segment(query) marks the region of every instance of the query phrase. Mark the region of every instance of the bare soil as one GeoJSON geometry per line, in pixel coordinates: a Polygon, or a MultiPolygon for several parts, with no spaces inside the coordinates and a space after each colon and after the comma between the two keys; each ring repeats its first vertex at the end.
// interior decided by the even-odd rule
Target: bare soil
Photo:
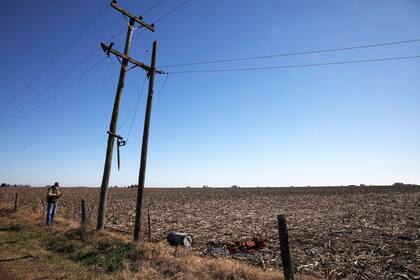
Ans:
{"type": "MultiPolygon", "coordinates": [[[[420,187],[369,186],[365,187],[279,188],[249,188],[228,189],[218,188],[196,189],[191,188],[177,189],[146,189],[144,206],[150,209],[152,225],[152,240],[157,241],[165,240],[167,233],[174,230],[192,234],[194,238],[194,251],[199,255],[204,253],[208,241],[226,242],[234,240],[243,240],[255,237],[268,240],[268,249],[265,253],[271,261],[267,262],[268,267],[278,268],[280,261],[276,216],[281,213],[286,215],[295,271],[307,275],[329,279],[420,279],[420,237],[420,187]]],[[[136,189],[111,188],[109,193],[106,225],[127,232],[132,232],[135,213],[136,189]]],[[[98,188],[63,188],[64,195],[60,203],[58,215],[65,218],[80,219],[80,199],[87,199],[91,222],[95,224],[99,192],[98,188]]],[[[20,193],[20,207],[39,213],[45,213],[45,201],[46,189],[40,188],[17,189],[7,188],[0,190],[0,201],[12,203],[15,191],[20,193]]],[[[147,231],[144,226],[142,236],[147,231]]]]}

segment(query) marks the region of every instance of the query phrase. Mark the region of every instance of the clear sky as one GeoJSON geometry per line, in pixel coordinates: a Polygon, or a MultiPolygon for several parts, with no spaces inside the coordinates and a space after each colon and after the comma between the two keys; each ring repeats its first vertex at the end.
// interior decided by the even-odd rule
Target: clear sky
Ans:
{"type": "MultiPolygon", "coordinates": [[[[160,92],[166,76],[157,76],[150,135],[146,186],[228,186],[234,184],[245,186],[286,186],[368,184],[390,184],[395,182],[420,183],[420,59],[314,67],[235,72],[171,74],[160,92]]],[[[125,31],[119,36],[111,36],[127,26],[123,17],[111,8],[104,12],[23,91],[24,87],[111,1],[97,0],[84,1],[27,0],[23,1],[3,1],[0,13],[0,107],[8,106],[0,112],[0,182],[43,185],[59,180],[65,186],[100,186],[105,156],[107,134],[119,72],[118,61],[114,58],[104,59],[92,70],[62,90],[66,85],[105,56],[100,50],[85,60],[102,42],[116,41],[116,48],[122,50],[125,31]],[[53,83],[82,61],[82,65],[58,82],[53,83]],[[42,97],[32,104],[26,105],[42,93],[42,97]],[[48,102],[34,110],[36,106],[49,98],[48,102]]],[[[415,0],[304,1],[244,0],[215,1],[191,0],[156,23],[156,33],[136,31],[131,56],[150,64],[150,51],[153,40],[158,40],[158,65],[346,47],[420,38],[420,2],[415,0]]],[[[114,156],[110,185],[126,185],[137,183],[146,91],[141,92],[144,75],[141,69],[132,69],[127,75],[120,116],[118,133],[127,138],[139,95],[140,103],[127,146],[122,149],[122,169],[118,173],[114,156]]],[[[331,62],[420,55],[420,41],[401,45],[216,64],[163,68],[168,71],[258,67],[331,62]]],[[[150,24],[181,4],[184,0],[120,0],[119,4],[138,15],[159,4],[143,17],[150,24]]]]}

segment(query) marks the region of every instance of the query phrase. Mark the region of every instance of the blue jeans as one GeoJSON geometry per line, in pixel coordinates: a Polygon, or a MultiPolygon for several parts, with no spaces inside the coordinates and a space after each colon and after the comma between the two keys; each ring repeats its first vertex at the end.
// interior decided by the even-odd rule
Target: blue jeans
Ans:
{"type": "Polygon", "coordinates": [[[57,202],[48,202],[47,213],[47,225],[51,225],[53,223],[53,219],[56,212],[57,206],[57,202]]]}

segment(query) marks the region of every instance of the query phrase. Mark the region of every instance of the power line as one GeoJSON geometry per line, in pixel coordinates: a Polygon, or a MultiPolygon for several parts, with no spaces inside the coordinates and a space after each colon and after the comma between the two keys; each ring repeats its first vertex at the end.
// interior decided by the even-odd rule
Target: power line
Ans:
{"type": "Polygon", "coordinates": [[[157,19],[153,22],[154,24],[160,21],[171,14],[177,10],[182,7],[190,1],[191,0],[186,0],[184,1],[178,5],[176,6],[165,14],[157,19]]]}
{"type": "Polygon", "coordinates": [[[63,87],[52,95],[50,96],[37,106],[32,108],[31,110],[26,113],[20,118],[16,120],[10,125],[0,132],[0,135],[4,134],[7,131],[12,127],[32,113],[40,108],[50,101],[53,98],[73,84],[76,81],[91,71],[98,65],[103,61],[102,57],[101,59],[97,61],[90,67],[77,76],[68,83],[63,87]]]}
{"type": "Polygon", "coordinates": [[[154,5],[145,11],[142,15],[143,16],[144,16],[150,12],[152,10],[158,6],[164,1],[166,0],[161,0],[159,1],[154,5]]]}
{"type": "Polygon", "coordinates": [[[380,47],[394,45],[404,44],[408,43],[419,42],[420,38],[415,39],[407,40],[372,44],[338,48],[326,49],[314,50],[298,52],[294,52],[286,53],[276,54],[261,56],[255,56],[235,58],[222,59],[212,60],[207,60],[194,62],[175,64],[161,65],[158,67],[175,67],[195,65],[212,64],[218,63],[229,62],[241,61],[262,59],[278,57],[294,56],[308,54],[333,52],[350,50],[367,48],[380,47]]]}
{"type": "Polygon", "coordinates": [[[157,102],[161,93],[163,90],[166,84],[169,77],[169,75],[166,75],[166,77],[159,90],[156,95],[155,100],[155,104],[157,104],[157,102]]]}
{"type": "MultiPolygon", "coordinates": [[[[65,73],[58,79],[51,84],[45,89],[41,93],[41,94],[32,99],[32,100],[21,108],[0,124],[1,126],[8,122],[31,105],[46,93],[56,84],[63,80],[66,77],[73,72],[95,54],[100,50],[100,48],[96,49],[86,57],[82,60],[74,67],[65,73]]],[[[83,28],[70,42],[70,43],[65,46],[65,48],[60,51],[59,55],[53,58],[52,62],[68,48],[92,23],[109,8],[108,4],[102,11],[83,28]]],[[[161,0],[142,14],[143,16],[155,8],[165,0],[161,0]]],[[[117,37],[123,33],[126,28],[124,27],[119,31],[115,34],[111,35],[112,38],[117,37]]],[[[5,106],[7,107],[14,100],[12,100],[5,106]]],[[[25,89],[13,98],[13,99],[22,93],[25,89]]],[[[31,84],[37,77],[30,82],[31,84]]],[[[35,76],[39,76],[42,72],[38,73],[40,74],[35,76]]],[[[105,56],[104,59],[105,61],[105,56]]]]}
{"type": "Polygon", "coordinates": [[[220,69],[199,70],[195,70],[179,71],[169,72],[169,74],[195,73],[202,73],[225,72],[249,71],[263,70],[282,69],[290,68],[313,67],[321,66],[336,65],[344,64],[365,63],[373,62],[388,61],[398,60],[413,59],[420,58],[420,54],[415,56],[396,57],[384,58],[371,59],[359,60],[355,60],[343,61],[323,63],[307,64],[288,65],[278,66],[258,67],[242,68],[220,69]]]}
{"type": "MultiPolygon", "coordinates": [[[[76,66],[71,69],[45,89],[41,93],[38,97],[36,97],[6,120],[0,126],[9,121],[32,104],[39,98],[41,97],[51,88],[57,83],[61,81],[71,73],[75,71],[79,67],[86,62],[86,61],[100,50],[100,48],[96,49],[86,57],[79,62],[76,66]]],[[[75,39],[83,33],[94,21],[97,18],[105,12],[108,7],[107,6],[93,19],[80,31],[78,35],[69,42],[75,41],[75,39]]],[[[171,10],[170,12],[159,18],[154,22],[156,22],[161,20],[177,9],[186,4],[189,0],[182,3],[171,10]]],[[[22,93],[38,76],[43,73],[39,72],[36,76],[22,91],[22,92],[12,98],[13,99],[22,93]]],[[[147,14],[149,12],[165,0],[162,0],[147,10],[143,15],[147,14]]],[[[115,34],[110,37],[116,37],[122,34],[125,29],[125,27],[119,31],[115,34]]],[[[4,107],[7,107],[14,100],[10,100],[10,102],[4,107]]],[[[53,62],[59,56],[57,56],[51,60],[53,62]]],[[[70,43],[64,48],[68,48],[71,44],[70,43]]],[[[59,52],[61,54],[65,49],[59,52]]],[[[136,33],[135,35],[132,37],[136,37],[136,33]]],[[[46,69],[41,72],[46,70],[46,69]]]]}
{"type": "Polygon", "coordinates": [[[166,75],[166,77],[159,90],[157,94],[158,95],[161,93],[167,82],[169,75],[166,75]]]}
{"type": "Polygon", "coordinates": [[[127,144],[129,139],[130,139],[130,137],[134,122],[136,118],[137,113],[141,98],[144,88],[147,77],[148,76],[145,76],[143,82],[140,92],[138,87],[137,90],[138,96],[137,101],[134,112],[130,125],[129,130],[127,136],[127,141],[126,139],[127,144]]]}
{"type": "Polygon", "coordinates": [[[0,109],[0,113],[1,112],[6,108],[19,96],[24,93],[26,89],[46,71],[50,66],[52,64],[74,43],[100,16],[107,10],[108,6],[104,8],[95,16],[65,45],[47,64],[38,72],[36,74],[17,94],[12,96],[12,98],[0,109]]]}
{"type": "MultiPolygon", "coordinates": [[[[51,88],[57,83],[61,81],[71,73],[75,71],[79,67],[84,64],[87,60],[99,51],[99,49],[95,49],[95,50],[82,60],[74,67],[68,71],[62,76],[41,92],[41,94],[32,100],[31,100],[29,105],[25,105],[22,109],[17,112],[11,117],[1,124],[2,125],[6,123],[18,114],[24,110],[47,92],[51,88]]],[[[3,132],[10,129],[12,127],[23,119],[29,114],[43,106],[48,102],[44,102],[39,105],[28,112],[30,113],[25,114],[3,130],[3,132]]],[[[167,13],[155,20],[154,23],[160,21],[168,16],[176,10],[180,8],[191,0],[186,0],[177,6],[172,9],[167,13]]],[[[48,101],[80,78],[87,73],[86,71],[69,82],[65,87],[61,89],[49,98],[47,99],[48,101]]],[[[106,59],[105,55],[91,67],[89,71],[93,70],[93,68],[97,67],[100,63],[106,59]]],[[[107,5],[96,17],[96,18],[104,12],[105,12],[108,7],[107,5]]],[[[119,36],[125,29],[125,28],[119,31],[115,36],[119,36]]],[[[138,34],[145,30],[144,29],[137,33],[138,34]]],[[[94,20],[93,20],[88,24],[90,25],[94,20]]],[[[135,33],[133,37],[137,36],[135,33]]],[[[7,107],[11,102],[5,106],[7,107]]],[[[157,6],[156,4],[152,9],[157,6]]]]}
{"type": "MultiPolygon", "coordinates": [[[[87,56],[80,62],[68,71],[65,73],[59,78],[53,82],[38,95],[33,98],[30,102],[25,104],[22,108],[18,110],[8,118],[0,124],[0,128],[2,126],[11,120],[20,113],[22,112],[31,105],[35,103],[38,99],[45,95],[49,90],[55,86],[55,85],[63,80],[72,73],[78,68],[92,57],[97,52],[96,48],[95,51],[91,53],[87,56]]],[[[101,59],[105,61],[105,57],[101,59]]]]}
{"type": "MultiPolygon", "coordinates": [[[[186,0],[181,3],[173,8],[165,14],[160,17],[152,22],[155,24],[160,21],[167,17],[180,8],[189,2],[191,0],[186,0]]],[[[133,35],[133,38],[135,38],[139,35],[145,30],[143,28],[141,31],[133,35]]]]}

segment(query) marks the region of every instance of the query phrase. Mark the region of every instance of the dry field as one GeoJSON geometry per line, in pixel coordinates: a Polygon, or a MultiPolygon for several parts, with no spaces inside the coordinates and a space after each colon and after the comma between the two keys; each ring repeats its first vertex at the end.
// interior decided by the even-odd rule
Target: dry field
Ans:
{"type": "MultiPolygon", "coordinates": [[[[273,261],[268,265],[275,266],[279,259],[277,238],[276,215],[281,213],[286,215],[295,269],[300,273],[330,279],[420,279],[420,187],[335,187],[333,188],[256,188],[224,189],[220,188],[200,189],[146,189],[144,205],[150,207],[152,226],[152,237],[154,241],[165,240],[167,233],[172,230],[190,233],[194,236],[195,250],[199,255],[203,253],[209,240],[224,241],[239,240],[257,237],[269,240],[267,254],[273,261]]],[[[109,193],[106,224],[126,231],[132,231],[135,209],[136,189],[111,188],[109,193]]],[[[80,200],[84,197],[87,201],[91,222],[95,223],[99,193],[99,189],[91,188],[63,188],[64,195],[60,203],[58,215],[66,218],[79,219],[80,213],[80,200]]],[[[0,201],[12,203],[15,192],[20,192],[20,207],[39,212],[45,211],[46,188],[0,188],[0,201]]]]}

